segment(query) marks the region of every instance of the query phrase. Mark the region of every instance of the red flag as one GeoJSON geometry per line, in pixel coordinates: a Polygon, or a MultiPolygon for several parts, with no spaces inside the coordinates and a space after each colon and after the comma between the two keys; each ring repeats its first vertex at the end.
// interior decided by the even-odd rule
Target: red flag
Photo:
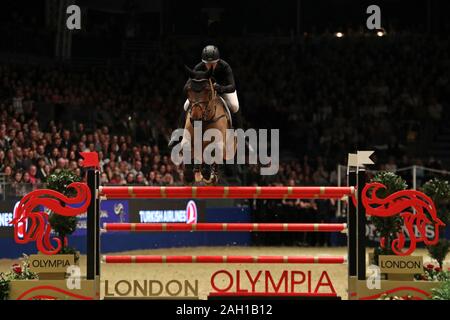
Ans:
{"type": "Polygon", "coordinates": [[[97,152],[80,152],[80,156],[81,155],[83,159],[83,164],[81,165],[85,168],[89,167],[93,167],[98,168],[99,166],[99,161],[97,152]]]}

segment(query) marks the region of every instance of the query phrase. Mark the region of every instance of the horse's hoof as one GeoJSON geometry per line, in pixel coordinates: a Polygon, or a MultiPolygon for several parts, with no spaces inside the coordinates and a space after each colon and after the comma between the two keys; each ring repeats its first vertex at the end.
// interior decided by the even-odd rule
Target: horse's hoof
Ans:
{"type": "Polygon", "coordinates": [[[214,175],[211,175],[209,179],[204,179],[204,182],[209,185],[215,185],[217,184],[219,179],[218,180],[218,176],[214,175]]]}
{"type": "Polygon", "coordinates": [[[201,172],[195,172],[195,182],[200,182],[204,180],[202,175],[201,172]]]}

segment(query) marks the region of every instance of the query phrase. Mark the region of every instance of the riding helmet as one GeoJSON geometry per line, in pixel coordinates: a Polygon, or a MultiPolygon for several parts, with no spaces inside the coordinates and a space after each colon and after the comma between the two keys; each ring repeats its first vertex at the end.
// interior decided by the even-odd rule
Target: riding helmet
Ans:
{"type": "Polygon", "coordinates": [[[208,45],[203,49],[201,58],[204,63],[212,63],[217,62],[220,58],[219,51],[217,47],[213,45],[208,45]]]}

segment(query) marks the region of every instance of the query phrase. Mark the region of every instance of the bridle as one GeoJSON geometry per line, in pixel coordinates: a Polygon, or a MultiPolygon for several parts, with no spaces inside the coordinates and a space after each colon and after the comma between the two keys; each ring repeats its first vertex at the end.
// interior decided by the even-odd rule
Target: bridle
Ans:
{"type": "MultiPolygon", "coordinates": [[[[190,104],[189,110],[188,110],[191,118],[191,122],[193,122],[192,115],[191,117],[191,112],[194,107],[198,106],[201,108],[202,116],[202,121],[205,122],[211,123],[215,122],[225,115],[222,115],[214,119],[208,119],[207,116],[207,112],[206,112],[208,108],[215,99],[217,95],[215,90],[211,79],[209,78],[210,94],[208,100],[195,100],[193,101],[189,100],[190,104]]],[[[212,115],[216,115],[216,108],[217,108],[216,104],[213,104],[214,109],[212,111],[211,109],[212,115]]],[[[195,81],[205,81],[203,80],[192,80],[195,81]]]]}

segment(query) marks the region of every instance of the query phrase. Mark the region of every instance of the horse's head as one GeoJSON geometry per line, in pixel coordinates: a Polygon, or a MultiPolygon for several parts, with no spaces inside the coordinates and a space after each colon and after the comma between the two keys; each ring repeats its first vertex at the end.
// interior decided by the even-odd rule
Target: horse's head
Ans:
{"type": "Polygon", "coordinates": [[[187,83],[185,88],[190,105],[189,114],[192,121],[199,121],[204,120],[206,121],[212,118],[213,116],[211,108],[209,108],[209,104],[215,94],[213,85],[211,77],[212,69],[210,69],[207,71],[194,71],[186,66],[186,70],[189,76],[189,80],[187,83]]]}

